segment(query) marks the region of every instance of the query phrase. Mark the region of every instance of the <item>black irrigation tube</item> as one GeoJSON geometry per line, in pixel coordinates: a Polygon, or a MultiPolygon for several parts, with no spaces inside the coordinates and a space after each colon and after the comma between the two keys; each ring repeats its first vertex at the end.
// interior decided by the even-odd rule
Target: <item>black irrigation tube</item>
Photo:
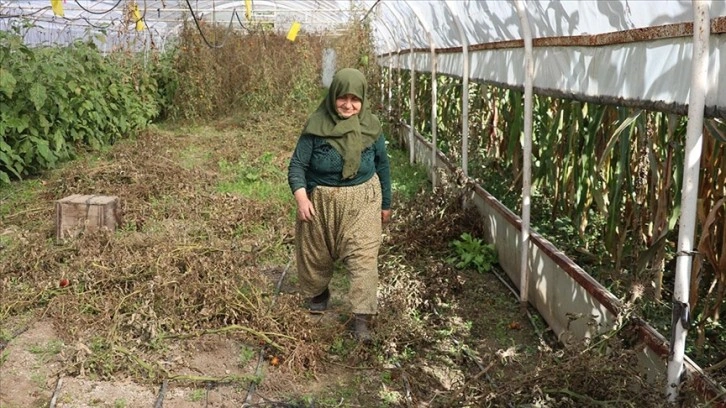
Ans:
{"type": "MultiPolygon", "coordinates": [[[[250,404],[249,402],[253,396],[256,389],[256,383],[251,381],[244,401],[242,407],[252,408],[253,407],[268,405],[273,404],[270,406],[288,406],[287,404],[276,402],[269,402],[262,405],[258,404],[250,404]]],[[[272,299],[268,308],[268,312],[272,309],[279,294],[283,282],[286,275],[289,270],[292,263],[292,257],[291,257],[281,275],[277,283],[272,299]]],[[[168,384],[168,380],[164,380],[161,386],[155,403],[153,408],[162,408],[164,399],[168,384]]],[[[255,370],[255,376],[259,376],[261,365],[268,347],[266,343],[260,349],[258,360],[255,370]]],[[[207,406],[209,390],[211,384],[207,384],[206,389],[205,407],[207,406]]]]}
{"type": "MultiPolygon", "coordinates": [[[[498,279],[503,284],[512,292],[517,300],[521,302],[520,293],[514,288],[497,272],[495,268],[492,268],[491,271],[498,279]]],[[[531,324],[538,336],[541,342],[544,339],[542,331],[538,328],[530,311],[526,306],[525,311],[531,324]]]]}
{"type": "Polygon", "coordinates": [[[162,408],[163,406],[163,401],[168,385],[168,380],[165,379],[162,383],[160,390],[154,405],[154,408],[162,408]]]}
{"type": "Polygon", "coordinates": [[[0,341],[0,352],[4,350],[10,343],[11,341],[29,329],[30,326],[25,326],[19,329],[18,329],[10,334],[9,338],[7,338],[7,341],[0,341]]]}
{"type": "MultiPolygon", "coordinates": [[[[268,308],[268,312],[271,311],[279,294],[284,279],[292,263],[292,256],[287,265],[283,271],[278,281],[271,301],[268,308]]],[[[259,375],[261,366],[268,348],[267,344],[260,347],[257,363],[254,374],[257,379],[259,375]]],[[[251,381],[247,391],[247,394],[241,407],[251,407],[250,401],[252,398],[256,390],[256,385],[255,381],[251,381]]]]}

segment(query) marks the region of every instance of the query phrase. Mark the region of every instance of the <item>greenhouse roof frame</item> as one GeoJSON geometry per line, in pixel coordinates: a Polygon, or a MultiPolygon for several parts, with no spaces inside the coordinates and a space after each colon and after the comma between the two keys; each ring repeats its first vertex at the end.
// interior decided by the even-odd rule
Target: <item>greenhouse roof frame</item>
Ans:
{"type": "Polygon", "coordinates": [[[303,30],[315,32],[336,30],[347,25],[353,19],[359,18],[370,6],[369,2],[361,1],[337,0],[300,1],[288,0],[69,0],[0,0],[0,30],[9,30],[15,27],[25,26],[21,30],[28,43],[54,45],[67,43],[91,33],[102,33],[112,45],[127,43],[149,36],[153,42],[163,44],[164,40],[177,34],[185,21],[195,20],[245,30],[259,23],[271,24],[277,31],[286,32],[294,22],[300,23],[303,30]]]}
{"type": "MultiPolygon", "coordinates": [[[[435,50],[437,73],[464,77],[462,55],[466,52],[470,80],[518,88],[523,88],[524,47],[519,18],[513,1],[351,0],[328,0],[306,1],[279,0],[0,0],[0,29],[19,28],[29,43],[63,44],[90,34],[103,33],[103,51],[124,43],[149,41],[163,48],[166,40],[175,36],[183,23],[191,18],[240,29],[256,23],[273,23],[278,31],[286,32],[297,21],[304,32],[334,31],[363,16],[370,16],[376,50],[381,65],[428,71],[432,65],[430,50],[435,50]],[[141,19],[143,31],[135,31],[136,19],[141,19]],[[62,9],[61,15],[53,8],[54,3],[62,9]]],[[[631,0],[582,1],[538,0],[525,2],[524,7],[531,26],[535,60],[534,90],[541,94],[654,109],[685,115],[690,83],[681,79],[689,76],[693,14],[690,0],[635,1],[631,0]]],[[[712,38],[705,115],[726,117],[726,82],[719,79],[720,67],[726,65],[726,41],[726,1],[712,2],[710,10],[712,38]]]]}

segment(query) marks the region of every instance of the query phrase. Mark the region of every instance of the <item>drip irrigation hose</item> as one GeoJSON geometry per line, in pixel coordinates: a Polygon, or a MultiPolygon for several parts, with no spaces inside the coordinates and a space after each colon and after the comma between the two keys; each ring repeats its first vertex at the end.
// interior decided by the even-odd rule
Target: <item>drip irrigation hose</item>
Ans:
{"type": "MultiPolygon", "coordinates": [[[[491,271],[497,278],[504,285],[514,294],[516,299],[521,302],[520,296],[518,291],[514,288],[497,272],[495,268],[492,268],[491,271]]],[[[525,310],[529,321],[532,326],[537,334],[540,341],[544,341],[544,337],[542,332],[537,326],[531,313],[527,307],[525,310]]]]}
{"type": "Polygon", "coordinates": [[[163,400],[164,400],[168,385],[168,380],[163,380],[163,381],[158,394],[157,397],[156,401],[154,405],[154,408],[163,408],[163,400]]]}
{"type": "MultiPolygon", "coordinates": [[[[271,301],[268,308],[268,312],[271,311],[279,294],[284,279],[292,263],[292,255],[289,261],[282,273],[278,281],[271,301]]],[[[260,349],[257,363],[254,374],[255,378],[259,378],[261,366],[268,347],[266,343],[260,349]]],[[[243,403],[242,407],[251,407],[250,402],[255,392],[257,383],[255,381],[251,381],[247,391],[247,394],[243,403]]]]}
{"type": "MultiPolygon", "coordinates": [[[[217,49],[222,48],[225,44],[227,40],[232,29],[232,24],[237,14],[236,9],[233,9],[228,26],[225,32],[221,42],[217,44],[211,44],[205,35],[199,23],[199,19],[196,15],[192,6],[189,0],[185,0],[188,7],[195,25],[202,39],[206,45],[210,48],[217,49]]],[[[238,16],[237,18],[238,22],[239,20],[238,16]]]]}
{"type": "Polygon", "coordinates": [[[104,11],[95,11],[91,9],[85,7],[81,4],[79,0],[75,0],[75,3],[84,11],[90,14],[99,15],[103,15],[107,14],[111,12],[119,6],[122,0],[118,0],[118,2],[109,9],[104,11]]]}

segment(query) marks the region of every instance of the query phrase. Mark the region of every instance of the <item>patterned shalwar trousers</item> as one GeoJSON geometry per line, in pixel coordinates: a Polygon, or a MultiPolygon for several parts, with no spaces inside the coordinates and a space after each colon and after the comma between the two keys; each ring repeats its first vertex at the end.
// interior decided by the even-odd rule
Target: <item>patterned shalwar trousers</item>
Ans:
{"type": "Polygon", "coordinates": [[[305,297],[313,297],[322,293],[328,286],[333,275],[335,262],[341,259],[349,275],[350,285],[348,296],[352,314],[376,314],[377,308],[378,267],[377,259],[382,237],[381,206],[381,188],[379,178],[375,175],[371,179],[360,185],[348,187],[316,187],[312,192],[310,198],[316,213],[314,220],[307,222],[297,221],[295,238],[296,258],[300,290],[305,297]]]}

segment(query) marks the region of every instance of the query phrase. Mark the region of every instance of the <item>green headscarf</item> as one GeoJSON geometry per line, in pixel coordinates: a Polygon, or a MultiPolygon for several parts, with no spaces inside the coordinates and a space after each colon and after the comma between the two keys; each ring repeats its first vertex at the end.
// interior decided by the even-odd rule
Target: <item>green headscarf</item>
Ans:
{"type": "Polygon", "coordinates": [[[326,97],[320,104],[314,113],[309,118],[302,133],[328,138],[328,142],[340,153],[343,159],[342,179],[346,179],[354,177],[359,169],[362,150],[376,142],[381,132],[381,125],[379,119],[370,112],[367,99],[367,83],[363,74],[358,70],[351,68],[346,68],[336,71],[326,97]],[[339,116],[335,106],[336,99],[340,96],[350,94],[357,96],[362,101],[360,112],[346,119],[339,116]]]}

